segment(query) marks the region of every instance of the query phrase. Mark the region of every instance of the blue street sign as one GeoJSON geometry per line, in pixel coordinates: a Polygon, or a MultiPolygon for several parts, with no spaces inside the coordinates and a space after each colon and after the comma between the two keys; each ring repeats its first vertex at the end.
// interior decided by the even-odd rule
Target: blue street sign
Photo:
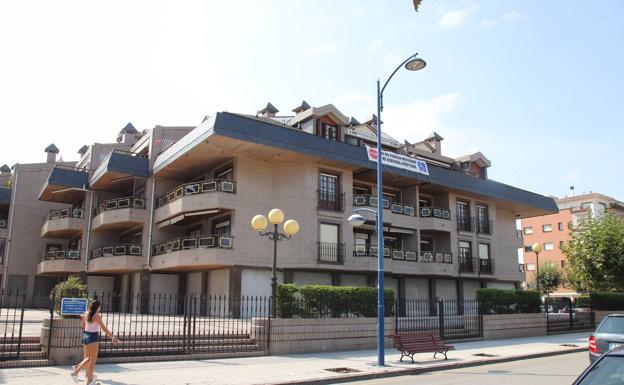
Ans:
{"type": "Polygon", "coordinates": [[[85,313],[87,308],[87,303],[88,303],[87,299],[83,298],[62,298],[61,303],[61,315],[81,315],[85,313]]]}

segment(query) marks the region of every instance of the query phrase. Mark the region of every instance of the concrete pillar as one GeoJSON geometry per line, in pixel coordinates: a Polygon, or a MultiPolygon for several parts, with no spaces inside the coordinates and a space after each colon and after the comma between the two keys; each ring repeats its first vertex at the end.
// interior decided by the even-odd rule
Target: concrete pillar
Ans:
{"type": "Polygon", "coordinates": [[[231,316],[234,318],[239,318],[240,316],[241,303],[240,303],[242,280],[242,268],[239,266],[232,266],[230,270],[229,289],[229,304],[231,316]]]}
{"type": "Polygon", "coordinates": [[[398,284],[398,304],[397,302],[398,316],[404,317],[405,316],[406,302],[406,280],[405,276],[400,276],[397,278],[398,284]]]}
{"type": "Polygon", "coordinates": [[[430,315],[432,316],[436,316],[437,314],[437,298],[436,283],[436,279],[434,278],[430,278],[428,279],[429,289],[429,299],[430,315]]]}
{"type": "Polygon", "coordinates": [[[457,297],[457,309],[458,315],[463,315],[464,313],[464,289],[463,280],[461,279],[457,279],[456,281],[457,297]]]}
{"type": "Polygon", "coordinates": [[[206,271],[202,272],[201,284],[200,307],[199,312],[200,310],[200,314],[204,316],[207,315],[207,310],[209,283],[209,271],[206,271]]]}
{"type": "Polygon", "coordinates": [[[146,269],[142,269],[140,273],[140,282],[139,295],[140,305],[139,309],[140,313],[145,314],[149,312],[150,285],[151,274],[150,270],[146,269]]]}

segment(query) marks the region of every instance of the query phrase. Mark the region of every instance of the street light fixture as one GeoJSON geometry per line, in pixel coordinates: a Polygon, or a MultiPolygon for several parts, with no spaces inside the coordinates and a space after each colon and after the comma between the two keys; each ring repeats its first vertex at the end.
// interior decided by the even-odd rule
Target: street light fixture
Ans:
{"type": "MultiPolygon", "coordinates": [[[[389,82],[400,68],[404,66],[406,70],[413,71],[417,71],[425,68],[426,62],[415,53],[407,58],[399,65],[395,69],[387,79],[382,88],[379,78],[377,81],[377,117],[376,121],[377,137],[377,210],[367,209],[376,215],[377,246],[378,278],[377,280],[378,284],[377,311],[378,315],[377,328],[377,362],[378,366],[385,366],[384,345],[384,317],[385,313],[384,304],[384,258],[383,254],[384,250],[383,231],[383,208],[382,147],[382,125],[381,112],[383,109],[383,93],[389,82]]],[[[364,223],[364,218],[358,214],[354,214],[349,217],[349,222],[358,227],[364,223]]]]}
{"type": "Polygon", "coordinates": [[[531,247],[532,251],[536,254],[536,287],[538,291],[540,291],[539,274],[539,254],[542,250],[542,246],[541,243],[534,243],[531,247]]]}
{"type": "Polygon", "coordinates": [[[272,299],[271,315],[274,319],[277,315],[276,310],[276,302],[277,280],[276,272],[277,256],[277,242],[286,239],[290,239],[299,232],[299,225],[297,221],[293,219],[289,219],[284,222],[284,212],[280,209],[276,208],[269,211],[268,218],[263,215],[257,215],[252,218],[251,223],[251,227],[258,232],[260,236],[265,236],[272,240],[273,240],[273,259],[271,285],[271,301],[272,299]],[[268,227],[269,221],[273,226],[273,230],[267,232],[263,231],[268,227]],[[278,227],[283,221],[283,233],[279,232],[278,227]]]}

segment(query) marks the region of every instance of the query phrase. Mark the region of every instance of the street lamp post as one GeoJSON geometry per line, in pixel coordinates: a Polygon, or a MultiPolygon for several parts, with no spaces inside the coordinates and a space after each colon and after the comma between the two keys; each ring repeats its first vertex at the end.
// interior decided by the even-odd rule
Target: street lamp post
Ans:
{"type": "Polygon", "coordinates": [[[540,289],[539,272],[539,254],[542,250],[542,245],[539,243],[534,243],[531,247],[532,251],[536,254],[536,286],[537,290],[541,293],[540,289]]]}
{"type": "MultiPolygon", "coordinates": [[[[382,126],[381,113],[383,109],[383,94],[389,82],[403,65],[408,71],[417,71],[422,69],[426,66],[426,62],[415,53],[398,65],[385,82],[382,87],[379,78],[377,81],[377,115],[376,119],[377,137],[377,211],[370,210],[376,214],[377,244],[378,253],[377,258],[378,266],[378,284],[377,311],[378,315],[377,330],[377,359],[378,366],[385,366],[384,345],[384,318],[385,314],[384,303],[384,288],[383,223],[383,211],[382,144],[382,126]]],[[[363,223],[363,217],[358,214],[350,216],[349,221],[355,225],[363,223]]]]}
{"type": "Polygon", "coordinates": [[[291,237],[299,232],[299,225],[297,221],[293,219],[290,219],[284,222],[283,227],[284,233],[279,232],[278,226],[284,221],[284,212],[277,208],[269,211],[268,218],[263,215],[257,215],[252,218],[251,223],[252,228],[259,233],[260,236],[265,236],[273,241],[273,260],[272,267],[271,290],[271,298],[272,304],[270,312],[272,317],[276,318],[277,314],[276,309],[277,274],[276,270],[277,266],[277,247],[278,241],[285,239],[291,239],[291,237]],[[265,232],[269,222],[273,225],[273,230],[265,232]]]}

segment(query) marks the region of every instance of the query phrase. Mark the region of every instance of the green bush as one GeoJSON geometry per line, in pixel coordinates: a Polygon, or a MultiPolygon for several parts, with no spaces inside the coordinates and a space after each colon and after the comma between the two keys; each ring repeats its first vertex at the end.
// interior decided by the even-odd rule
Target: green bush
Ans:
{"type": "Polygon", "coordinates": [[[609,311],[616,310],[624,310],[624,293],[614,292],[594,292],[590,294],[589,299],[595,310],[605,310],[609,311]]]}
{"type": "Polygon", "coordinates": [[[54,296],[54,308],[56,312],[60,315],[60,311],[61,303],[62,298],[89,298],[87,291],[87,285],[83,282],[76,276],[70,276],[67,280],[59,283],[55,286],[51,294],[54,296]]]}
{"type": "MultiPolygon", "coordinates": [[[[277,294],[277,306],[278,316],[282,318],[300,317],[305,318],[338,318],[347,316],[364,317],[375,317],[377,313],[377,289],[368,287],[331,286],[315,285],[307,285],[299,287],[291,284],[279,284],[277,294]]],[[[385,316],[393,316],[395,303],[393,289],[384,289],[384,296],[385,316]]]]}
{"type": "Polygon", "coordinates": [[[577,297],[576,302],[576,307],[579,308],[587,308],[591,307],[590,297],[587,295],[581,295],[577,297]]]}
{"type": "Polygon", "coordinates": [[[507,290],[499,289],[479,289],[477,292],[477,299],[479,303],[479,309],[482,314],[502,314],[525,313],[536,313],[540,312],[541,298],[539,292],[535,291],[507,290]]]}

